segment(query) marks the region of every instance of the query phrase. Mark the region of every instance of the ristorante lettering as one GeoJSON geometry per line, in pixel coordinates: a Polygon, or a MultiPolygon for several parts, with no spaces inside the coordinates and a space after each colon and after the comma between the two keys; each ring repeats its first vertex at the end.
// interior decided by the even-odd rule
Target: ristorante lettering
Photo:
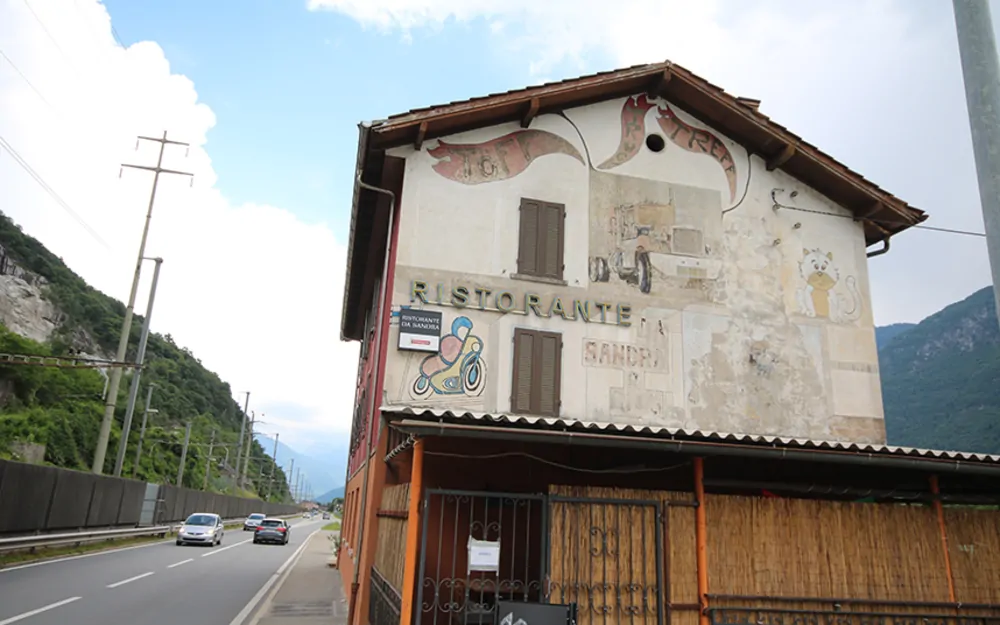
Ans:
{"type": "Polygon", "coordinates": [[[627,326],[631,325],[632,305],[600,301],[554,297],[550,298],[531,293],[517,294],[504,290],[456,285],[450,288],[441,283],[430,285],[425,281],[413,280],[410,286],[410,302],[463,308],[508,314],[526,315],[530,313],[542,318],[560,317],[568,321],[581,320],[585,322],[627,326]]]}

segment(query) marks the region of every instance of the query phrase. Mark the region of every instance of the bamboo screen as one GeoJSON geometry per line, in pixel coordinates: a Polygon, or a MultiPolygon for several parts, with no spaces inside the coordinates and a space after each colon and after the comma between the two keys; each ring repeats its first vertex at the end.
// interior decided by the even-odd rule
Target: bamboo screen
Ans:
{"type": "MultiPolygon", "coordinates": [[[[605,622],[606,613],[624,615],[632,625],[653,625],[657,623],[659,581],[657,574],[658,556],[669,571],[669,584],[664,587],[663,600],[678,603],[697,603],[697,592],[694,531],[694,509],[689,507],[663,508],[668,511],[666,530],[657,520],[655,503],[673,500],[690,500],[690,494],[659,491],[590,487],[550,486],[550,495],[574,499],[570,501],[553,500],[550,507],[550,551],[551,603],[575,602],[589,608],[578,613],[578,625],[592,625],[605,622]]],[[[671,621],[674,625],[697,625],[697,611],[673,613],[671,621]]]]}
{"type": "Polygon", "coordinates": [[[909,601],[947,601],[949,597],[937,516],[931,507],[883,504],[868,504],[796,499],[708,495],[706,500],[709,589],[714,594],[808,597],[836,597],[909,601]]]}
{"type": "MultiPolygon", "coordinates": [[[[398,592],[402,591],[404,572],[406,545],[407,519],[383,516],[378,518],[377,549],[375,559],[375,567],[398,592]]],[[[407,512],[409,503],[409,483],[387,487],[383,490],[380,509],[386,511],[407,512]]]]}
{"type": "Polygon", "coordinates": [[[993,510],[945,507],[945,515],[951,560],[957,601],[965,603],[1000,603],[1000,512],[993,510]]]}

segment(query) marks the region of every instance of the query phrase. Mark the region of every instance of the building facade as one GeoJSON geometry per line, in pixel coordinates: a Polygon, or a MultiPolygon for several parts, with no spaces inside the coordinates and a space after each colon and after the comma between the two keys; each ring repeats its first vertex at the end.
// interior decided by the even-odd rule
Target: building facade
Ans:
{"type": "MultiPolygon", "coordinates": [[[[878,476],[845,469],[834,480],[846,495],[908,484],[923,497],[950,458],[932,454],[917,473],[908,473],[886,443],[868,273],[869,258],[888,252],[890,238],[926,217],[760,114],[758,101],[733,97],[681,68],[665,62],[406,113],[362,128],[341,335],[362,342],[340,563],[352,597],[352,623],[502,623],[505,602],[574,606],[579,621],[725,621],[725,612],[709,612],[708,528],[724,529],[707,521],[708,496],[735,521],[765,492],[809,493],[803,480],[830,480],[829,467],[862,460],[856,449],[884,455],[887,469],[878,476]],[[775,451],[803,455],[802,465],[776,463],[775,451]]],[[[932,591],[916,584],[901,593],[876,583],[862,600],[958,600],[942,575],[932,591]]],[[[743,592],[735,609],[761,609],[762,592],[743,592]]],[[[839,515],[825,501],[822,513],[799,503],[796,514],[839,515]]],[[[832,596],[804,585],[800,591],[825,601],[832,596]]],[[[714,543],[719,553],[736,549],[738,541],[714,543]]],[[[783,576],[762,587],[780,595],[783,576]]],[[[965,497],[984,496],[978,485],[965,497]]]]}

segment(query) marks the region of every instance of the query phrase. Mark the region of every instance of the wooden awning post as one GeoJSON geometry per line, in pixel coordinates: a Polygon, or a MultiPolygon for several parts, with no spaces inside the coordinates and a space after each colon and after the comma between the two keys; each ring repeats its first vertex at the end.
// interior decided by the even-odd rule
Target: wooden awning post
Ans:
{"type": "Polygon", "coordinates": [[[710,625],[710,620],[707,612],[708,606],[707,525],[705,503],[704,478],[704,471],[703,458],[697,457],[693,459],[695,495],[697,504],[696,511],[696,550],[698,599],[700,608],[699,613],[699,625],[710,625]]]}
{"type": "Polygon", "coordinates": [[[405,557],[403,583],[401,598],[400,625],[410,625],[413,619],[413,605],[416,583],[418,556],[418,546],[421,522],[420,513],[420,504],[422,497],[423,460],[424,440],[418,438],[413,445],[409,498],[405,557]]]}

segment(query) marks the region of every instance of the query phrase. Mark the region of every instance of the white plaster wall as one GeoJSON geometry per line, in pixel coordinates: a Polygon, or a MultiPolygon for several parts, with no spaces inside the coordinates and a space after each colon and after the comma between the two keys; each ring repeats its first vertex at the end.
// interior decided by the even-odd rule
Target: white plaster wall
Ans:
{"type": "MultiPolygon", "coordinates": [[[[568,120],[556,115],[539,116],[529,127],[559,136],[593,167],[563,153],[536,155],[522,173],[503,179],[464,185],[435,171],[437,140],[427,142],[419,153],[408,147],[391,151],[407,160],[402,200],[394,307],[410,305],[410,280],[487,288],[550,298],[598,300],[632,305],[634,322],[630,327],[427,305],[444,311],[445,331],[457,315],[467,316],[484,345],[486,384],[474,393],[431,394],[418,398],[410,391],[424,356],[396,351],[393,334],[384,402],[391,404],[432,405],[486,412],[510,412],[513,328],[528,327],[563,333],[561,415],[564,419],[867,442],[885,442],[863,231],[844,208],[782,172],[767,172],[761,160],[670,104],[673,114],[690,127],[711,131],[728,150],[737,171],[732,189],[721,164],[710,155],[686,150],[669,140],[659,153],[642,146],[631,160],[610,169],[596,169],[620,147],[623,98],[567,111],[568,120]],[[565,285],[512,280],[517,258],[519,202],[524,197],[566,204],[565,285]],[[622,222],[654,213],[671,217],[652,230],[673,233],[655,257],[656,268],[648,294],[611,272],[605,281],[593,281],[594,258],[607,259],[625,245],[613,233],[622,222]],[[660,356],[628,362],[610,357],[614,346],[630,345],[660,356]],[[678,252],[684,240],[703,242],[696,254],[678,252]],[[823,264],[827,279],[814,277],[811,268],[823,264]],[[691,227],[700,239],[681,239],[691,227]],[[594,358],[604,348],[607,359],[594,358]],[[619,205],[634,207],[617,214],[619,205]]],[[[445,137],[448,144],[479,144],[521,129],[516,123],[445,137]]],[[[664,134],[654,107],[645,114],[645,134],[664,134]]]]}

